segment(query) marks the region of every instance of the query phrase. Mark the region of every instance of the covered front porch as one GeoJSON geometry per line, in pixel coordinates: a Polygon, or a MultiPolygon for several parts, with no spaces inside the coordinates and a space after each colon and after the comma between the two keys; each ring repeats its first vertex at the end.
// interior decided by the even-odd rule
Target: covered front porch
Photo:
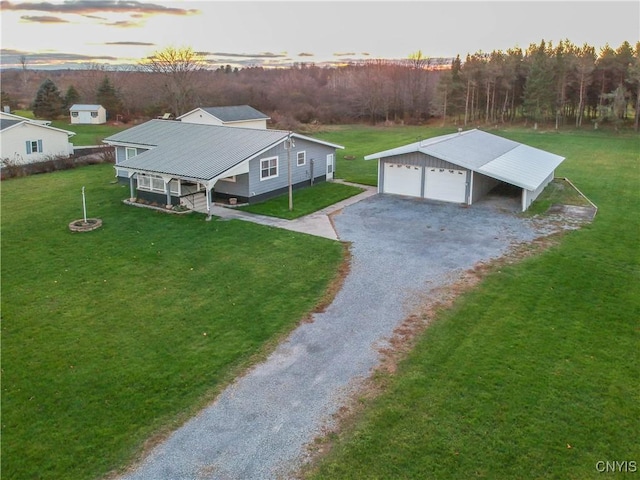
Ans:
{"type": "Polygon", "coordinates": [[[168,209],[180,206],[187,209],[211,215],[211,206],[215,203],[233,203],[230,198],[237,198],[221,192],[216,192],[216,185],[224,185],[230,182],[235,182],[237,177],[246,173],[242,165],[221,175],[208,179],[202,179],[134,169],[125,169],[130,192],[129,201],[136,202],[141,200],[157,206],[163,206],[168,209]]]}

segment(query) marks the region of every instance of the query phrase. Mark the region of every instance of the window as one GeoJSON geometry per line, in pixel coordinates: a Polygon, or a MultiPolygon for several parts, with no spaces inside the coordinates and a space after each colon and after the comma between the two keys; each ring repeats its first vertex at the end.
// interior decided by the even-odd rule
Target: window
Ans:
{"type": "Polygon", "coordinates": [[[91,117],[93,118],[97,118],[98,116],[98,112],[91,112],[91,117]]]}
{"type": "MultiPolygon", "coordinates": [[[[160,177],[153,176],[149,175],[145,175],[137,174],[137,185],[138,189],[150,191],[155,192],[165,193],[165,189],[164,180],[160,177]]],[[[170,193],[179,196],[180,194],[180,182],[177,180],[171,180],[169,183],[169,189],[170,193]]]]}
{"type": "Polygon", "coordinates": [[[137,178],[137,183],[138,189],[150,190],[151,189],[150,184],[150,177],[138,175],[137,178]]]}
{"type": "Polygon", "coordinates": [[[233,176],[222,178],[219,180],[229,182],[236,183],[236,177],[234,174],[233,176]]]}
{"type": "Polygon", "coordinates": [[[125,151],[125,157],[127,160],[137,155],[137,149],[132,147],[127,147],[125,151]]]}
{"type": "Polygon", "coordinates": [[[26,141],[26,150],[27,154],[38,153],[42,153],[43,151],[42,140],[35,140],[31,141],[30,140],[26,141]]]}
{"type": "Polygon", "coordinates": [[[270,158],[263,159],[260,161],[261,171],[261,180],[265,180],[271,178],[278,177],[278,157],[272,157],[270,158]]]}
{"type": "Polygon", "coordinates": [[[306,152],[304,151],[300,151],[302,152],[297,152],[297,166],[304,166],[306,163],[306,152]]]}
{"type": "Polygon", "coordinates": [[[79,115],[80,114],[76,111],[72,111],[74,112],[71,112],[71,116],[77,118],[79,115]]]}

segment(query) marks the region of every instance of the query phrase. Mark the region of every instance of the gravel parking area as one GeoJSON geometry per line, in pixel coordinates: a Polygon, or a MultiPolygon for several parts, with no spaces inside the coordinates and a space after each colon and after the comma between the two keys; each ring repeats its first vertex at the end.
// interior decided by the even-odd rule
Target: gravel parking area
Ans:
{"type": "Polygon", "coordinates": [[[264,362],[258,365],[224,391],[218,399],[153,450],[145,461],[125,478],[154,480],[203,479],[259,479],[286,478],[299,467],[305,456],[305,446],[332,424],[332,418],[349,396],[380,362],[380,348],[416,306],[416,299],[433,289],[452,283],[463,272],[478,262],[502,256],[514,244],[530,241],[539,236],[540,230],[536,223],[500,209],[489,203],[479,203],[470,208],[398,197],[376,195],[349,206],[333,218],[340,240],[352,242],[352,266],[341,290],[324,313],[314,315],[313,322],[303,324],[264,362]]]}

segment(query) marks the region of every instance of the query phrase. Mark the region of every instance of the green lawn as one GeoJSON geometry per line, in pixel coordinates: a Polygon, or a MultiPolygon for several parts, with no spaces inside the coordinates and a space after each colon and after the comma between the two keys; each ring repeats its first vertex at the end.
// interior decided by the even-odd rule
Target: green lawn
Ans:
{"type": "Polygon", "coordinates": [[[2,182],[2,477],[9,479],[95,479],[130,462],[148,438],[176,427],[246,366],[267,351],[318,303],[342,259],[342,246],[337,242],[239,221],[209,222],[200,214],[173,215],[122,205],[121,200],[128,196],[128,187],[113,183],[113,166],[96,165],[2,182]],[[90,233],[70,233],[67,223],[82,217],[81,187],[86,186],[88,217],[102,217],[103,228],[90,233]]]}
{"type": "Polygon", "coordinates": [[[366,185],[377,185],[377,162],[373,160],[365,161],[364,156],[431,137],[455,132],[457,128],[449,127],[445,128],[420,126],[393,126],[389,127],[354,125],[344,125],[346,126],[328,127],[325,131],[312,136],[345,146],[345,150],[338,150],[336,157],[335,177],[366,185]]]}
{"type": "MultiPolygon", "coordinates": [[[[96,125],[84,125],[70,124],[70,119],[66,118],[52,121],[51,126],[77,133],[69,140],[76,146],[101,145],[103,139],[118,132],[132,127],[132,124],[128,124],[112,125],[108,124],[96,125]]],[[[34,118],[33,112],[29,110],[17,110],[11,113],[27,118],[34,118]]]]}
{"type": "MultiPolygon", "coordinates": [[[[639,137],[599,132],[544,133],[527,130],[495,132],[567,157],[557,174],[569,178],[600,208],[593,224],[565,235],[558,245],[538,256],[494,270],[480,286],[459,298],[452,309],[441,312],[394,375],[379,374],[378,381],[384,392],[373,400],[362,399],[363,410],[335,440],[331,452],[308,477],[315,479],[460,479],[467,478],[512,479],[516,478],[573,479],[602,478],[596,462],[637,462],[640,458],[640,398],[639,349],[640,288],[639,137]]],[[[338,143],[350,144],[343,135],[338,143]]],[[[613,479],[627,476],[609,473],[613,479]]],[[[339,141],[327,134],[328,141],[339,141]]]]}
{"type": "Polygon", "coordinates": [[[364,189],[339,183],[329,182],[323,182],[310,187],[293,191],[292,196],[293,209],[289,211],[289,197],[288,193],[263,202],[238,208],[242,210],[254,213],[288,219],[294,219],[317,211],[345,199],[361,193],[364,189]]]}
{"type": "Polygon", "coordinates": [[[66,121],[61,121],[57,120],[52,122],[53,127],[75,132],[76,134],[69,140],[76,146],[102,145],[102,140],[107,137],[126,129],[130,128],[134,125],[130,124],[110,125],[111,124],[93,125],[73,125],[66,121]]]}

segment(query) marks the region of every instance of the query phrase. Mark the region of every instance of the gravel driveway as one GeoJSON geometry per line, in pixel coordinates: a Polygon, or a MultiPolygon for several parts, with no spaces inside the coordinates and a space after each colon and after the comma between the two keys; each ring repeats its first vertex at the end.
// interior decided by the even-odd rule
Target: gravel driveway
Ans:
{"type": "Polygon", "coordinates": [[[478,203],[471,208],[397,197],[376,195],[346,208],[333,219],[341,240],[352,242],[352,267],[342,289],[324,313],[314,315],[314,322],[302,324],[264,363],[258,365],[224,391],[218,399],[152,451],[142,464],[125,478],[154,480],[203,479],[258,479],[285,478],[298,467],[304,456],[305,446],[331,424],[331,419],[361,379],[368,377],[380,360],[379,348],[414,307],[417,295],[452,282],[461,273],[478,262],[501,256],[511,244],[532,240],[539,235],[533,222],[499,210],[489,204],[478,203]]]}

